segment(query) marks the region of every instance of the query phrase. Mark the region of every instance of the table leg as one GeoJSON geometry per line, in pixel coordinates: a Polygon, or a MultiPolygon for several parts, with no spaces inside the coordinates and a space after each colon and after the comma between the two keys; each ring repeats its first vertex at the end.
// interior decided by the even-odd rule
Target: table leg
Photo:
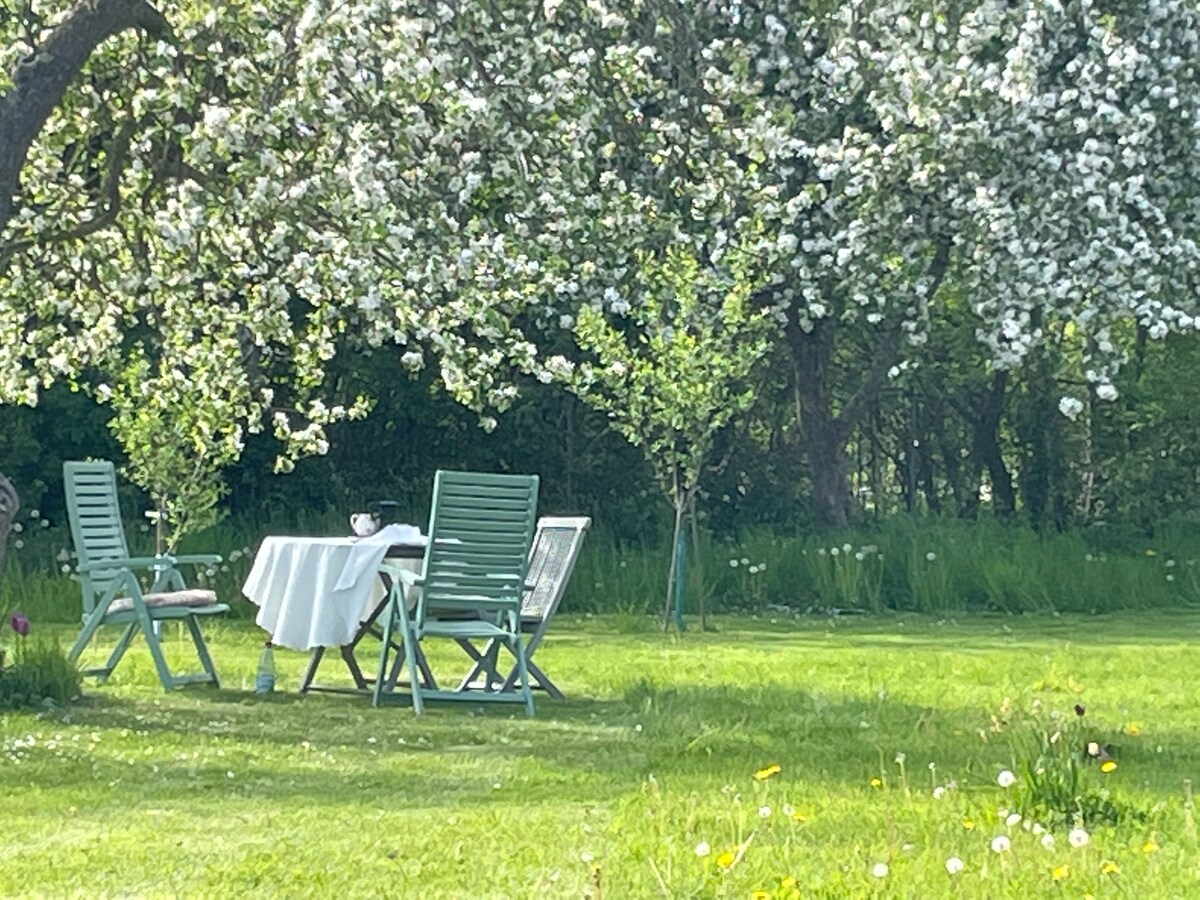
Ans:
{"type": "MultiPolygon", "coordinates": [[[[386,600],[376,606],[365,622],[361,623],[354,636],[349,643],[339,648],[339,653],[349,672],[357,690],[365,690],[369,683],[362,672],[354,655],[355,648],[367,634],[377,632],[373,624],[386,605],[386,600]]],[[[329,687],[313,684],[316,672],[325,652],[326,647],[318,647],[313,649],[301,681],[300,692],[305,693],[311,691],[344,692],[346,688],[329,687]]]]}
{"type": "Polygon", "coordinates": [[[340,647],[341,655],[355,683],[356,688],[360,690],[366,690],[367,683],[354,655],[354,649],[356,642],[340,647]]]}
{"type": "MultiPolygon", "coordinates": [[[[313,650],[301,681],[300,693],[312,691],[343,692],[366,691],[374,682],[374,678],[366,677],[356,659],[355,650],[363,638],[370,635],[382,641],[383,631],[376,621],[386,608],[389,601],[386,592],[384,597],[361,623],[351,641],[337,649],[355,684],[355,689],[322,686],[313,684],[316,671],[323,657],[326,648],[318,647],[313,650]]],[[[391,648],[397,653],[389,672],[385,674],[385,690],[390,691],[395,687],[405,656],[403,645],[393,640],[391,648]]],[[[427,689],[438,690],[438,685],[419,646],[414,649],[418,669],[427,689]]],[[[390,589],[390,581],[381,572],[380,576],[386,588],[390,589]]]]}
{"type": "Polygon", "coordinates": [[[317,669],[323,656],[325,647],[315,647],[310,656],[310,658],[303,675],[299,689],[299,693],[307,693],[311,687],[317,669]]]}

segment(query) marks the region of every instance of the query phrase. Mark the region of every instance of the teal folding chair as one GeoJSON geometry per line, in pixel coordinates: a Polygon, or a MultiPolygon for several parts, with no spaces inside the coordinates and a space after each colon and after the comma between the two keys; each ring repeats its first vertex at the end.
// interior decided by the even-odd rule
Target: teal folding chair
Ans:
{"type": "Polygon", "coordinates": [[[130,557],[119,509],[115,469],[110,461],[93,462],[65,462],[64,467],[67,506],[83,600],[82,628],[68,655],[74,663],[101,625],[124,626],[117,644],[104,666],[83,670],[83,674],[105,680],[116,667],[136,633],[141,632],[150,650],[160,681],[166,691],[190,683],[220,684],[198,624],[199,617],[223,614],[230,608],[217,602],[215,594],[208,590],[188,589],[177,567],[184,564],[216,564],[222,559],[216,555],[130,557]],[[167,665],[155,626],[158,622],[172,620],[186,623],[203,669],[203,674],[173,676],[167,665]],[[153,585],[144,593],[134,573],[137,569],[153,572],[153,585]]]}
{"type": "Polygon", "coordinates": [[[383,633],[379,669],[373,692],[373,704],[379,706],[384,692],[395,688],[400,662],[407,662],[414,712],[423,713],[425,700],[522,701],[529,716],[535,714],[520,613],[537,513],[538,477],[442,471],[436,472],[429,535],[421,571],[415,572],[385,564],[380,569],[390,580],[388,606],[382,615],[383,633]],[[445,638],[456,641],[496,641],[511,651],[517,663],[517,683],[512,691],[476,694],[437,688],[421,681],[419,643],[429,638],[445,638]],[[400,637],[395,665],[388,666],[396,630],[400,637]],[[405,588],[416,589],[415,610],[409,611],[405,588]]]}
{"type": "MultiPolygon", "coordinates": [[[[526,645],[527,665],[533,690],[545,690],[552,698],[563,699],[563,693],[531,658],[540,644],[566,590],[591,519],[587,517],[542,517],[538,522],[530,558],[527,583],[521,606],[521,628],[530,635],[526,645]]],[[[475,663],[459,685],[460,691],[481,688],[490,692],[498,683],[500,691],[512,691],[519,674],[515,664],[503,680],[497,672],[497,657],[502,645],[497,641],[489,641],[482,650],[465,639],[460,639],[459,645],[475,663]],[[477,681],[481,676],[484,680],[482,684],[477,681]]]]}

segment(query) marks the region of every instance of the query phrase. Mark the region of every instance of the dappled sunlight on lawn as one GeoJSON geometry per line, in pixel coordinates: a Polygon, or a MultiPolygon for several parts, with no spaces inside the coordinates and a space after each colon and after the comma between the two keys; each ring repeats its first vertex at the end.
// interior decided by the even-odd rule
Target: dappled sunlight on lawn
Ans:
{"type": "MultiPolygon", "coordinates": [[[[135,644],[117,677],[68,709],[0,717],[2,795],[10,832],[22,834],[22,848],[0,876],[2,893],[155,893],[160,859],[149,847],[172,847],[173,891],[181,893],[324,892],[341,876],[351,896],[420,890],[427,895],[579,895],[598,886],[611,896],[806,895],[941,895],[953,885],[968,896],[1014,896],[1064,883],[1093,893],[1136,882],[1168,896],[1195,890],[1200,862],[1182,791],[1200,764],[1200,712],[1179,689],[1197,677],[1195,651],[1181,637],[1200,623],[1195,615],[1138,615],[1101,617],[913,617],[763,620],[716,618],[714,631],[675,636],[620,620],[561,617],[535,658],[569,695],[565,702],[539,697],[536,719],[485,705],[435,705],[421,718],[402,705],[372,709],[365,697],[294,693],[305,654],[277,652],[280,690],[268,697],[251,693],[259,636],[249,624],[226,623],[211,631],[210,644],[225,687],[161,693],[144,648],[135,644]],[[1086,805],[1082,814],[1061,811],[1058,776],[1076,778],[1086,805]],[[475,881],[481,870],[510,886],[494,892],[475,881]],[[111,840],[88,841],[103,828],[111,840]]],[[[467,658],[441,647],[430,658],[436,673],[460,671],[467,658]]],[[[168,630],[165,643],[174,662],[187,662],[186,645],[168,630]]],[[[330,660],[326,678],[345,677],[330,660]]]]}

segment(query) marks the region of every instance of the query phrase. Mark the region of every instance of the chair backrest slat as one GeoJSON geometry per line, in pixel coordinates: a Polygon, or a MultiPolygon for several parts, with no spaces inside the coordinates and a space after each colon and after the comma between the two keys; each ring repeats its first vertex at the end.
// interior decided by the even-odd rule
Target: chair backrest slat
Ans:
{"type": "MultiPolygon", "coordinates": [[[[68,514],[73,542],[79,564],[88,564],[110,559],[127,558],[129,554],[119,507],[115,469],[109,461],[88,462],[64,462],[64,475],[68,514]]],[[[90,613],[98,596],[107,591],[118,575],[117,571],[99,570],[81,575],[84,614],[90,613]]]]}
{"type": "Polygon", "coordinates": [[[585,535],[592,522],[589,517],[545,517],[539,520],[529,565],[528,578],[533,586],[524,594],[520,615],[526,619],[544,620],[553,615],[562,598],[576,562],[585,535]]]}
{"type": "Polygon", "coordinates": [[[518,610],[525,583],[535,525],[539,479],[535,476],[503,475],[439,470],[436,474],[427,553],[425,559],[422,616],[430,609],[474,609],[482,612],[518,610]]]}

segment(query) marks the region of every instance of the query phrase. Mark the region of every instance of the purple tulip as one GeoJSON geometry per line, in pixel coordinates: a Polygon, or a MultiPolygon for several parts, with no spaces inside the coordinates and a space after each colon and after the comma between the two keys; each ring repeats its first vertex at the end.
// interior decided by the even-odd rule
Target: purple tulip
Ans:
{"type": "Polygon", "coordinates": [[[18,612],[14,612],[10,618],[10,626],[17,634],[23,637],[28,635],[30,630],[30,624],[28,619],[22,614],[18,612]]]}

